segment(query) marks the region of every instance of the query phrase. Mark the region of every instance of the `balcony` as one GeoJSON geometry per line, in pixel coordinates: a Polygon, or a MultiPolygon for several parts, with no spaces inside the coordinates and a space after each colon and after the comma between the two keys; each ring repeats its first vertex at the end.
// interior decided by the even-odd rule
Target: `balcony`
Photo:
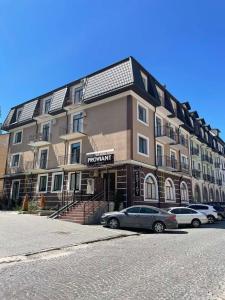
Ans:
{"type": "Polygon", "coordinates": [[[19,163],[20,164],[16,166],[12,166],[10,162],[8,163],[7,168],[6,174],[9,175],[24,173],[28,172],[33,169],[33,161],[24,161],[23,163],[23,161],[19,163]]]}
{"type": "Polygon", "coordinates": [[[71,140],[84,137],[85,136],[87,135],[83,132],[83,129],[78,127],[79,128],[75,128],[72,126],[68,127],[70,128],[63,127],[65,128],[60,128],[59,133],[60,138],[64,140],[71,140]]]}
{"type": "Polygon", "coordinates": [[[220,186],[222,186],[222,179],[218,178],[216,180],[216,184],[220,186]]]}
{"type": "Polygon", "coordinates": [[[182,134],[178,134],[176,139],[176,143],[172,145],[173,148],[177,150],[182,150],[180,151],[187,149],[188,147],[188,139],[185,138],[182,134]]]}
{"type": "Polygon", "coordinates": [[[156,127],[156,131],[155,133],[157,141],[168,144],[174,144],[176,141],[176,135],[175,131],[172,127],[166,126],[158,126],[156,127]]]}
{"type": "Polygon", "coordinates": [[[196,179],[200,179],[201,177],[201,171],[197,169],[192,169],[192,176],[196,178],[196,179]]]}
{"type": "Polygon", "coordinates": [[[86,167],[86,154],[78,155],[74,154],[76,155],[70,154],[72,155],[60,156],[58,158],[58,166],[66,170],[79,170],[85,167],[86,167]]]}
{"type": "Polygon", "coordinates": [[[215,168],[221,169],[220,168],[220,162],[215,162],[214,164],[215,168]]]}
{"type": "Polygon", "coordinates": [[[158,156],[156,160],[156,165],[159,167],[161,167],[165,169],[172,170],[178,170],[178,165],[177,160],[172,158],[168,156],[158,156]]]}
{"type": "Polygon", "coordinates": [[[29,140],[28,145],[32,147],[39,147],[46,146],[50,144],[51,144],[51,134],[49,133],[39,133],[39,134],[32,136],[29,137],[29,140]]]}
{"type": "Polygon", "coordinates": [[[203,162],[206,162],[211,163],[212,159],[207,155],[203,154],[202,157],[201,157],[203,162]]]}
{"type": "Polygon", "coordinates": [[[181,172],[189,174],[190,172],[190,168],[188,163],[185,163],[181,162],[180,165],[180,170],[181,172]]]}
{"type": "Polygon", "coordinates": [[[203,179],[206,181],[210,182],[211,180],[211,176],[208,174],[203,174],[203,179]]]}
{"type": "Polygon", "coordinates": [[[191,155],[194,156],[199,156],[200,152],[198,148],[192,147],[191,150],[191,155]]]}

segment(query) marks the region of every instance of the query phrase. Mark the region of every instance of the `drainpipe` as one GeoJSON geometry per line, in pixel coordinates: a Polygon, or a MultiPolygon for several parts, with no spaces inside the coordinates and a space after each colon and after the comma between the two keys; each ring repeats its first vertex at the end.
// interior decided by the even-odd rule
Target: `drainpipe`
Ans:
{"type": "Polygon", "coordinates": [[[155,172],[155,176],[157,179],[158,185],[157,183],[158,191],[158,206],[160,209],[161,205],[161,197],[160,182],[158,174],[158,168],[157,159],[157,155],[156,150],[157,152],[156,145],[156,128],[155,124],[156,114],[156,107],[154,107],[153,119],[154,119],[153,123],[154,137],[154,156],[155,164],[156,168],[154,174],[155,172]]]}

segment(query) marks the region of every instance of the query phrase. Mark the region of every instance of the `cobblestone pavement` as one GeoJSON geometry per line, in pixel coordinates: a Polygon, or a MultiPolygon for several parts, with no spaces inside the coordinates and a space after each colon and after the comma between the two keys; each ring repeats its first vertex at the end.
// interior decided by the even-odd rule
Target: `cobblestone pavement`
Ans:
{"type": "Polygon", "coordinates": [[[152,299],[156,300],[161,299],[187,299],[198,300],[225,299],[225,221],[213,225],[209,225],[199,229],[184,229],[170,232],[159,235],[149,233],[85,245],[75,247],[69,251],[62,251],[58,253],[34,257],[30,260],[17,263],[0,265],[0,299],[42,300],[47,299],[99,299],[152,299]]]}
{"type": "Polygon", "coordinates": [[[48,219],[47,217],[43,217],[32,215],[18,215],[17,213],[5,212],[0,212],[0,259],[4,257],[29,253],[36,252],[51,248],[64,247],[70,245],[75,245],[88,242],[92,242],[98,240],[116,237],[123,235],[129,235],[133,233],[126,231],[114,231],[104,228],[101,226],[85,226],[73,223],[57,220],[48,219]]]}

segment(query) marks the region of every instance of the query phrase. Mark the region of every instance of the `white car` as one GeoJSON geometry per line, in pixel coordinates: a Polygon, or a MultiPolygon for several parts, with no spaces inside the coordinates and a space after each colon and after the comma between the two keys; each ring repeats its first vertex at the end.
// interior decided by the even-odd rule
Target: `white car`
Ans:
{"type": "Polygon", "coordinates": [[[194,204],[187,206],[192,209],[196,210],[206,215],[208,219],[208,221],[210,224],[215,223],[215,222],[218,218],[218,215],[216,211],[213,207],[214,206],[202,204],[194,204]]]}
{"type": "Polygon", "coordinates": [[[192,227],[197,228],[201,226],[201,224],[204,224],[208,223],[208,219],[207,219],[206,215],[193,209],[185,207],[173,207],[168,210],[168,212],[169,212],[176,215],[176,218],[178,225],[191,225],[192,227]]]}

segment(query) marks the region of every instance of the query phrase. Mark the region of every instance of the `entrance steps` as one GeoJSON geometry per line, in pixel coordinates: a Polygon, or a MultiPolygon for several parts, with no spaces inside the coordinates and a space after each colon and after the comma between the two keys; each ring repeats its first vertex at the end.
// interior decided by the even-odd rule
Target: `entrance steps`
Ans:
{"type": "Polygon", "coordinates": [[[88,201],[83,201],[79,202],[74,206],[73,206],[68,210],[70,211],[65,211],[60,214],[58,218],[64,221],[73,222],[81,224],[95,224],[99,223],[101,215],[107,210],[108,204],[107,202],[103,201],[98,201],[90,200],[88,201]]]}

